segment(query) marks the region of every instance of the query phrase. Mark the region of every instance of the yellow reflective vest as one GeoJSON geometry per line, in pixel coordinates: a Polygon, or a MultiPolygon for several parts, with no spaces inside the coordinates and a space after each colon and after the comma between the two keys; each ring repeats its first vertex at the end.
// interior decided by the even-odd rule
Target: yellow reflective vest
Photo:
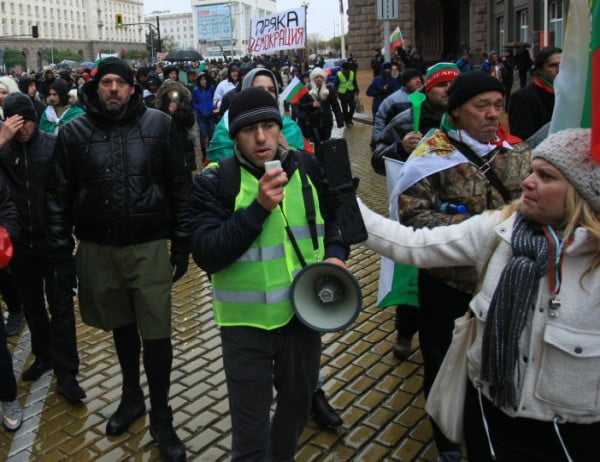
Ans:
{"type": "MultiPolygon", "coordinates": [[[[268,330],[280,327],[288,323],[293,316],[289,295],[289,289],[295,275],[302,267],[285,230],[285,223],[281,208],[276,207],[264,223],[263,231],[247,250],[237,261],[225,268],[211,275],[213,290],[213,304],[215,320],[218,326],[251,326],[268,330]]],[[[296,170],[291,176],[285,188],[285,194],[282,207],[303,256],[308,264],[323,260],[324,254],[324,221],[320,213],[317,191],[309,176],[305,175],[311,187],[315,206],[318,241],[319,245],[316,251],[313,246],[304,205],[300,173],[296,170]]],[[[235,200],[235,210],[246,208],[257,198],[259,180],[244,168],[240,168],[241,174],[240,189],[235,200]]]]}
{"type": "Polygon", "coordinates": [[[342,71],[338,71],[337,76],[339,82],[338,89],[338,93],[344,94],[348,91],[354,91],[354,71],[351,70],[347,80],[345,76],[342,71]]]}

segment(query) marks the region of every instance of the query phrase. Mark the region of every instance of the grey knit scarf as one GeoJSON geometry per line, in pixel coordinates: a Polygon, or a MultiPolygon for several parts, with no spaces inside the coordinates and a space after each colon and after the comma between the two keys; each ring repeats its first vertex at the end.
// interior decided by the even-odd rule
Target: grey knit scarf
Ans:
{"type": "Polygon", "coordinates": [[[519,340],[528,318],[533,309],[540,280],[549,270],[550,245],[540,226],[529,221],[519,213],[514,223],[512,242],[513,255],[502,272],[490,305],[483,336],[482,355],[482,378],[490,384],[490,394],[498,407],[514,407],[517,402],[515,379],[518,374],[519,340]]]}

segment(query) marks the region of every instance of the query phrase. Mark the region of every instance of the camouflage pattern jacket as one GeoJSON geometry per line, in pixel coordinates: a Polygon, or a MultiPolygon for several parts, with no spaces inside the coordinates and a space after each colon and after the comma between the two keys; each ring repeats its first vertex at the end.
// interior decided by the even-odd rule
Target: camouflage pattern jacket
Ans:
{"type": "MultiPolygon", "coordinates": [[[[488,181],[483,173],[472,163],[466,162],[423,178],[398,196],[398,211],[400,220],[403,224],[417,228],[441,226],[458,223],[473,215],[481,213],[486,210],[502,208],[505,204],[503,197],[488,181]],[[440,205],[446,202],[467,207],[467,214],[447,214],[439,211],[440,205]]],[[[513,200],[520,197],[522,189],[521,182],[529,173],[531,154],[527,143],[512,144],[513,149],[499,148],[481,158],[487,162],[509,192],[513,200]]],[[[475,270],[470,267],[456,267],[452,268],[438,268],[428,270],[432,276],[454,288],[470,293],[474,291],[477,280],[475,270]]]]}

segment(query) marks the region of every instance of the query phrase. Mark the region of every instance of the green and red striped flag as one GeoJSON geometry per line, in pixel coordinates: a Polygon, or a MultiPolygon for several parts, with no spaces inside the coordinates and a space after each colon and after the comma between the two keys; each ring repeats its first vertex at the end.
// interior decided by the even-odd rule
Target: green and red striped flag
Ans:
{"type": "Polygon", "coordinates": [[[398,25],[390,36],[390,49],[392,53],[394,52],[396,48],[401,46],[404,42],[402,34],[400,29],[398,25]]]}
{"type": "Polygon", "coordinates": [[[553,114],[550,124],[549,133],[554,133],[560,130],[577,127],[592,128],[591,154],[596,161],[600,163],[600,113],[597,109],[600,103],[600,0],[570,0],[560,71],[554,83],[556,98],[553,114]],[[592,111],[593,106],[597,111],[592,111]],[[593,74],[597,76],[592,79],[593,74]]]}
{"type": "Polygon", "coordinates": [[[300,98],[309,92],[305,85],[298,77],[294,77],[290,82],[286,88],[281,94],[281,99],[289,103],[293,104],[297,103],[300,98]]]}

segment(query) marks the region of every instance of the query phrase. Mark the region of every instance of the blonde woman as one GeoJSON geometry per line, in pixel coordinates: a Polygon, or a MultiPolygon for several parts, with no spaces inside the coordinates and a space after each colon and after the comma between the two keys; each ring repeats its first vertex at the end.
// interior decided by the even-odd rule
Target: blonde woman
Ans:
{"type": "Polygon", "coordinates": [[[600,436],[600,180],[600,166],[590,158],[590,129],[570,129],[551,135],[533,151],[531,173],[523,182],[523,193],[520,199],[501,210],[478,215],[457,225],[415,230],[377,215],[361,203],[361,209],[369,234],[367,246],[399,262],[426,268],[467,265],[477,267],[481,287],[468,305],[476,324],[476,337],[468,352],[468,386],[464,409],[465,439],[469,460],[526,461],[598,461],[597,441],[600,436]]]}

